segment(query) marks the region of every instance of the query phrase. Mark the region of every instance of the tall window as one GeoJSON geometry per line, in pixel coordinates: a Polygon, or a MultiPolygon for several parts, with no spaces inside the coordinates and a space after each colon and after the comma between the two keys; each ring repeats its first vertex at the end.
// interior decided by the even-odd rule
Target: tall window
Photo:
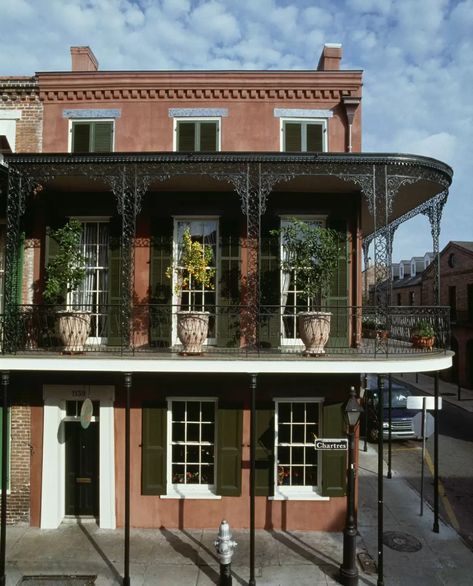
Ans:
{"type": "Polygon", "coordinates": [[[319,483],[319,470],[318,453],[314,448],[314,439],[320,435],[320,402],[301,400],[296,401],[278,400],[276,404],[275,423],[275,459],[276,463],[275,480],[275,494],[314,493],[319,483]]]}
{"type": "Polygon", "coordinates": [[[113,135],[114,125],[113,121],[73,121],[71,127],[71,152],[76,153],[90,153],[109,152],[113,151],[113,135]]]}
{"type": "Polygon", "coordinates": [[[220,150],[220,145],[219,130],[220,124],[219,120],[175,120],[175,133],[176,137],[175,144],[175,150],[179,152],[214,152],[220,150]]]}
{"type": "Polygon", "coordinates": [[[168,432],[170,436],[168,443],[172,448],[168,451],[168,483],[167,493],[186,491],[213,492],[215,487],[215,435],[216,413],[216,400],[212,399],[204,400],[173,399],[168,401],[168,432]]]}
{"type": "MultiPolygon", "coordinates": [[[[215,313],[217,293],[218,274],[216,274],[213,280],[213,288],[205,288],[200,284],[193,282],[192,277],[189,275],[188,283],[179,295],[175,292],[176,276],[174,271],[173,280],[173,287],[174,295],[173,304],[177,306],[182,310],[191,309],[201,311],[210,311],[211,314],[209,324],[208,343],[215,343],[216,334],[215,313]]],[[[181,250],[183,234],[187,228],[190,230],[191,237],[193,241],[197,241],[204,247],[211,247],[213,254],[212,268],[218,268],[217,248],[218,236],[218,220],[214,219],[175,219],[174,259],[178,266],[181,255],[181,250]]]]}
{"type": "Polygon", "coordinates": [[[108,259],[109,243],[109,224],[105,221],[84,221],[81,244],[82,248],[82,254],[87,258],[86,277],[81,287],[72,293],[72,305],[87,308],[92,314],[90,336],[94,338],[102,338],[106,336],[106,322],[109,285],[108,281],[109,267],[108,259]]]}
{"type": "Polygon", "coordinates": [[[282,150],[285,152],[322,152],[327,151],[326,128],[326,121],[320,120],[294,120],[282,120],[282,150]]]}
{"type": "MultiPolygon", "coordinates": [[[[282,323],[281,327],[282,337],[282,344],[290,345],[295,344],[301,344],[297,329],[297,313],[303,311],[310,309],[310,303],[301,290],[301,281],[295,270],[287,271],[281,269],[280,275],[281,291],[281,309],[282,323]]],[[[311,226],[316,226],[325,227],[325,218],[308,218],[304,220],[311,226]]],[[[281,259],[287,259],[287,253],[281,241],[281,259]]],[[[281,227],[289,224],[292,220],[281,218],[281,227]]]]}
{"type": "Polygon", "coordinates": [[[414,306],[415,304],[415,292],[413,291],[409,291],[409,304],[410,306],[414,306]]]}

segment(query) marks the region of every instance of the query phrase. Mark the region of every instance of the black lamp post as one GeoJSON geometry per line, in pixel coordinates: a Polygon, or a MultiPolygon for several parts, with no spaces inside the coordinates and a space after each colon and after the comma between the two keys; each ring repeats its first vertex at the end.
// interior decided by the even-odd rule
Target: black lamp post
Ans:
{"type": "Polygon", "coordinates": [[[357,399],[355,388],[351,386],[349,397],[344,408],[344,417],[348,432],[348,459],[347,482],[347,505],[346,520],[343,538],[343,562],[340,568],[340,578],[343,585],[348,586],[358,586],[358,572],[356,564],[356,540],[357,530],[355,514],[355,430],[363,410],[357,399]]]}

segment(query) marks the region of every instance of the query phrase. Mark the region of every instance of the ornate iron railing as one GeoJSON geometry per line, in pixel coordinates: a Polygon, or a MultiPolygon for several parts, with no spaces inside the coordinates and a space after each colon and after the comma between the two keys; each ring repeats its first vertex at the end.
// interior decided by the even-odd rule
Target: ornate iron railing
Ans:
{"type": "MultiPolygon", "coordinates": [[[[11,320],[12,314],[1,316],[0,327],[3,354],[22,354],[58,352],[70,353],[171,354],[180,352],[182,348],[175,331],[177,307],[169,305],[135,305],[130,312],[130,324],[123,325],[121,306],[82,307],[90,313],[93,336],[89,336],[81,349],[75,331],[65,326],[71,350],[64,352],[64,346],[59,337],[55,308],[42,305],[15,306],[13,325],[5,329],[5,320],[11,320]]],[[[331,313],[331,329],[325,356],[342,355],[361,356],[365,358],[428,352],[445,352],[450,346],[450,315],[448,307],[376,307],[342,306],[323,308],[331,313]],[[429,326],[433,333],[433,347],[416,347],[414,337],[420,326],[429,326]]],[[[253,307],[228,305],[209,307],[209,331],[205,354],[257,355],[264,357],[291,354],[295,356],[302,354],[303,347],[298,335],[298,328],[295,317],[297,308],[277,306],[260,306],[256,322],[253,307]]]]}

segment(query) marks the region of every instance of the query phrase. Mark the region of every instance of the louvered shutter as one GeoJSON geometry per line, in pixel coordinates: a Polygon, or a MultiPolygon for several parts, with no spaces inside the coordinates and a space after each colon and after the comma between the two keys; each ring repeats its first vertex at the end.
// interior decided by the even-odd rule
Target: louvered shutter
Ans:
{"type": "Polygon", "coordinates": [[[147,495],[156,495],[165,494],[166,490],[166,430],[167,420],[166,415],[167,411],[164,403],[158,404],[144,404],[142,410],[142,494],[147,495]]]}
{"type": "Polygon", "coordinates": [[[315,124],[308,123],[306,126],[306,132],[307,152],[323,152],[323,126],[320,124],[315,124]]]}
{"type": "Polygon", "coordinates": [[[93,123],[93,152],[111,152],[113,143],[113,122],[107,121],[109,122],[97,122],[93,123]]]}
{"type": "Polygon", "coordinates": [[[327,299],[328,310],[333,314],[331,319],[330,336],[326,347],[337,347],[335,346],[347,347],[347,342],[349,313],[348,302],[348,281],[349,275],[348,266],[348,238],[346,220],[331,220],[330,227],[338,231],[341,235],[340,246],[340,254],[338,260],[338,265],[332,283],[330,293],[327,299]]]}
{"type": "Polygon", "coordinates": [[[90,152],[91,148],[91,123],[87,122],[73,122],[72,127],[72,153],[86,153],[90,152]]]}
{"type": "Polygon", "coordinates": [[[200,122],[200,141],[199,150],[205,152],[213,152],[217,151],[217,140],[218,124],[215,120],[211,122],[200,122]]]}
{"type": "Polygon", "coordinates": [[[289,152],[301,152],[302,148],[302,131],[300,123],[290,122],[285,122],[283,127],[284,137],[284,151],[289,152]]]}
{"type": "Polygon", "coordinates": [[[274,490],[274,404],[263,404],[256,407],[256,439],[255,478],[255,493],[259,496],[273,496],[274,490]]]}
{"type": "Polygon", "coordinates": [[[243,419],[241,406],[219,405],[217,416],[217,494],[224,496],[241,496],[241,471],[242,449],[242,421],[243,419]]]}
{"type": "Polygon", "coordinates": [[[193,152],[196,150],[195,145],[195,136],[196,126],[195,122],[177,122],[177,151],[182,152],[193,152]]]}
{"type": "MultiPolygon", "coordinates": [[[[347,456],[345,451],[331,450],[322,450],[322,495],[332,497],[344,496],[346,493],[346,482],[347,456]]],[[[335,404],[324,405],[323,412],[323,424],[322,433],[324,438],[343,438],[346,434],[344,429],[343,416],[343,406],[340,402],[335,404]]]]}
{"type": "Polygon", "coordinates": [[[261,238],[260,277],[261,305],[261,313],[258,326],[259,326],[258,339],[262,348],[279,348],[281,339],[280,334],[281,323],[280,310],[280,256],[279,239],[276,237],[261,238]]]}
{"type": "Polygon", "coordinates": [[[239,223],[232,218],[220,220],[220,251],[219,292],[217,324],[217,342],[219,347],[238,347],[240,339],[240,315],[239,311],[240,303],[241,268],[240,247],[240,239],[238,233],[239,223]]]}
{"type": "Polygon", "coordinates": [[[172,226],[170,222],[166,224],[155,222],[151,244],[150,275],[150,297],[151,301],[150,314],[150,345],[168,348],[171,344],[172,316],[172,282],[166,275],[166,271],[172,262],[172,226]]]}
{"type": "Polygon", "coordinates": [[[114,218],[110,225],[109,251],[108,258],[109,259],[108,274],[109,291],[108,300],[109,304],[107,322],[108,326],[107,330],[107,344],[111,346],[118,346],[122,344],[121,333],[121,256],[120,233],[120,219],[114,218]]]}

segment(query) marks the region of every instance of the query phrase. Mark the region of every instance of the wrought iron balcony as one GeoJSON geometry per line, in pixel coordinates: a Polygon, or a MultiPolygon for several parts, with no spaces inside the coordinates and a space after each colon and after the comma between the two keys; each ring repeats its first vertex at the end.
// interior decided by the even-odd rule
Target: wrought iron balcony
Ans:
{"type": "MultiPolygon", "coordinates": [[[[331,313],[331,330],[325,356],[358,356],[366,359],[432,352],[447,352],[450,339],[450,315],[448,307],[377,307],[344,306],[323,308],[331,313]],[[433,348],[415,346],[414,336],[420,325],[432,327],[434,339],[433,348]]],[[[254,308],[242,306],[214,306],[208,309],[210,314],[208,338],[204,352],[215,357],[221,355],[274,357],[286,355],[302,356],[303,345],[298,337],[297,312],[298,308],[290,306],[261,306],[257,313],[254,308]]],[[[93,353],[138,355],[149,354],[179,354],[183,349],[175,333],[178,307],[167,305],[138,305],[126,310],[117,304],[100,307],[80,307],[90,313],[90,332],[81,353],[93,353]]],[[[65,353],[57,332],[55,308],[42,305],[14,306],[10,312],[1,316],[2,351],[3,355],[14,354],[32,354],[65,353]]],[[[68,333],[72,348],[76,347],[73,331],[68,333]]]]}

